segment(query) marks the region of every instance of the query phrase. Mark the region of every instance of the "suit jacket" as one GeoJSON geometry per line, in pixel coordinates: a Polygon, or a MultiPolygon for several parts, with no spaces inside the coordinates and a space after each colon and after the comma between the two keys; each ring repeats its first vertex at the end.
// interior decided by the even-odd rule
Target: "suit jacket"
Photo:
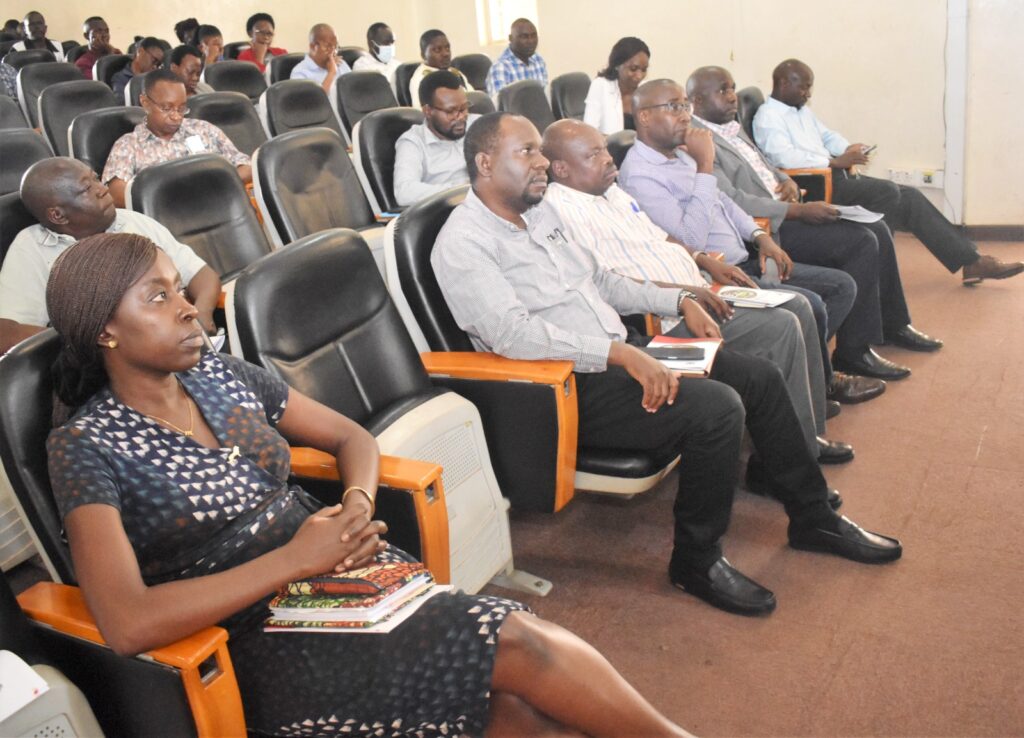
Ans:
{"type": "MultiPolygon", "coordinates": [[[[716,149],[715,154],[714,171],[720,190],[735,202],[746,212],[753,217],[766,217],[770,219],[773,233],[777,233],[788,211],[788,203],[775,200],[754,169],[737,150],[716,132],[712,132],[716,149]]],[[[776,177],[777,181],[782,182],[790,179],[787,175],[770,164],[746,133],[741,128],[739,136],[753,148],[776,177]]],[[[690,124],[698,128],[708,128],[695,117],[690,124]]]]}

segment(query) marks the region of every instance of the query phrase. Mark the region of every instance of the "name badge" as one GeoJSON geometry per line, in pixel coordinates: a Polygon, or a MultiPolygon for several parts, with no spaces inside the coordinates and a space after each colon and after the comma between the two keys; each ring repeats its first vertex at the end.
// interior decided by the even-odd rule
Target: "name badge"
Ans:
{"type": "Polygon", "coordinates": [[[197,154],[206,151],[206,148],[200,136],[196,135],[190,135],[185,140],[185,144],[190,153],[197,154]]]}

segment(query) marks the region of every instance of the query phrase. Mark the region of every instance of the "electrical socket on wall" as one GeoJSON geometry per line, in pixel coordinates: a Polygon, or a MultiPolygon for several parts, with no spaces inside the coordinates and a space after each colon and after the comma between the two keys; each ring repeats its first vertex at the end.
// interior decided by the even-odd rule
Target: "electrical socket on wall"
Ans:
{"type": "Polygon", "coordinates": [[[900,169],[890,168],[888,171],[889,179],[898,184],[909,186],[918,187],[943,188],[944,184],[944,171],[941,169],[900,169]]]}

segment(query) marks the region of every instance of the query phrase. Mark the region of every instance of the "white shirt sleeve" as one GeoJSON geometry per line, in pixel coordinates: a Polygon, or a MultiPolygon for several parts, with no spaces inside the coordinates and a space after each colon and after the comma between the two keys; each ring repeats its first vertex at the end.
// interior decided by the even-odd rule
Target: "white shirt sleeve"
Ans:
{"type": "Polygon", "coordinates": [[[41,226],[32,226],[21,231],[12,243],[0,269],[0,318],[14,321],[25,325],[46,326],[49,321],[45,301],[45,291],[49,273],[49,269],[42,254],[36,246],[36,240],[30,231],[41,226]]]}
{"type": "Polygon", "coordinates": [[[139,234],[149,238],[169,256],[177,269],[182,279],[182,283],[187,286],[195,275],[207,265],[190,247],[176,240],[168,229],[156,221],[144,215],[131,211],[119,210],[118,215],[126,220],[126,226],[125,231],[139,234]]]}

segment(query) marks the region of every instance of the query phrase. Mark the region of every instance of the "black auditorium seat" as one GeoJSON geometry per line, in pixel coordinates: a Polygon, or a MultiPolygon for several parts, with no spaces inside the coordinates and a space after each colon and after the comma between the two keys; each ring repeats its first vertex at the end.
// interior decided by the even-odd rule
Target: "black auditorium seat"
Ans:
{"type": "Polygon", "coordinates": [[[202,79],[217,91],[235,91],[244,94],[255,103],[267,88],[267,83],[264,75],[255,64],[247,62],[234,60],[225,60],[206,67],[203,72],[202,79]]]}
{"type": "Polygon", "coordinates": [[[77,44],[65,50],[65,61],[68,63],[74,64],[82,55],[88,51],[88,45],[77,44]]]}
{"type": "Polygon", "coordinates": [[[238,42],[229,42],[224,44],[223,51],[223,60],[237,60],[238,55],[245,49],[251,48],[251,41],[240,41],[238,42]]]}
{"type": "Polygon", "coordinates": [[[69,155],[85,163],[99,175],[101,175],[108,156],[115,142],[122,136],[130,132],[145,119],[145,114],[142,108],[129,106],[117,106],[90,111],[80,114],[72,122],[69,131],[69,155]]]}
{"type": "Polygon", "coordinates": [[[410,95],[409,86],[411,78],[420,63],[419,61],[401,63],[396,69],[395,74],[395,88],[396,96],[400,104],[404,106],[412,106],[413,103],[410,95]]]}
{"type": "Polygon", "coordinates": [[[0,130],[0,194],[18,192],[23,174],[34,164],[44,159],[52,157],[53,153],[47,141],[35,130],[27,128],[0,130]]]}
{"type": "Polygon", "coordinates": [[[69,156],[70,125],[79,114],[99,109],[115,107],[119,105],[111,88],[99,81],[83,79],[53,84],[43,90],[38,101],[41,127],[56,154],[60,156],[69,156]]]}
{"type": "Polygon", "coordinates": [[[37,223],[35,218],[24,206],[17,191],[6,194],[0,195],[0,263],[5,258],[7,251],[14,239],[21,230],[37,223]]]}
{"type": "Polygon", "coordinates": [[[57,61],[54,55],[51,51],[44,49],[25,49],[27,50],[10,52],[3,58],[3,62],[17,70],[19,70],[28,65],[32,64],[57,61]]]}
{"type": "Polygon", "coordinates": [[[239,150],[249,156],[267,140],[267,135],[256,110],[245,95],[235,92],[224,91],[198,94],[188,99],[190,111],[188,117],[207,121],[221,129],[239,150]]]}
{"type": "Polygon", "coordinates": [[[14,128],[27,128],[28,124],[22,111],[16,100],[6,95],[0,95],[0,130],[14,128]]]}
{"type": "Polygon", "coordinates": [[[495,112],[495,106],[493,100],[486,92],[475,90],[466,92],[468,102],[470,107],[470,113],[473,114],[483,115],[489,113],[495,112]]]}
{"type": "MultiPolygon", "coordinates": [[[[148,73],[138,75],[134,75],[129,81],[124,90],[124,99],[120,103],[125,105],[134,106],[141,106],[141,96],[144,90],[145,80],[148,73]]],[[[191,98],[188,103],[191,104],[191,98]]]]}
{"type": "Polygon", "coordinates": [[[43,89],[59,82],[84,79],[81,72],[74,64],[53,62],[54,63],[31,64],[23,67],[19,70],[17,78],[17,87],[19,103],[26,118],[32,127],[39,127],[37,100],[43,89]]]}
{"type": "Polygon", "coordinates": [[[369,113],[386,108],[396,107],[398,103],[387,77],[371,70],[366,70],[343,75],[336,80],[337,105],[342,124],[350,135],[355,125],[369,113]]]}
{"type": "Polygon", "coordinates": [[[622,163],[636,139],[636,132],[632,130],[624,130],[615,133],[608,136],[606,142],[608,150],[612,157],[617,167],[621,167],[622,163]]]}
{"type": "Polygon", "coordinates": [[[109,54],[96,60],[93,69],[93,80],[101,82],[112,89],[114,75],[130,64],[133,60],[129,55],[123,54],[109,54]]]}
{"type": "Polygon", "coordinates": [[[358,46],[342,46],[338,48],[338,53],[349,67],[349,68],[353,68],[356,61],[361,57],[368,54],[368,52],[365,48],[358,46]]]}
{"type": "Polygon", "coordinates": [[[335,131],[345,139],[340,123],[323,88],[312,80],[284,80],[269,87],[260,99],[259,106],[260,114],[270,135],[275,136],[291,131],[314,127],[325,127],[335,131]]]}
{"type": "Polygon", "coordinates": [[[583,119],[586,98],[591,82],[590,76],[582,72],[572,72],[556,76],[551,83],[551,103],[552,111],[556,119],[569,118],[579,120],[583,119]]]}
{"type": "Polygon", "coordinates": [[[737,118],[746,134],[753,140],[753,130],[752,125],[754,116],[759,108],[764,102],[764,96],[761,90],[755,86],[751,86],[740,90],[737,94],[738,109],[737,118]]]}
{"type": "Polygon", "coordinates": [[[396,213],[402,210],[395,197],[393,184],[394,180],[395,148],[398,138],[413,126],[423,122],[423,113],[419,110],[406,107],[392,107],[370,113],[357,124],[353,141],[353,158],[356,166],[378,206],[377,211],[383,213],[396,213]]]}
{"type": "Polygon", "coordinates": [[[458,56],[452,59],[451,64],[463,74],[475,90],[486,91],[486,79],[493,62],[487,55],[480,53],[472,53],[458,56]]]}
{"type": "Polygon", "coordinates": [[[305,53],[289,53],[272,57],[267,66],[270,84],[289,79],[292,69],[304,59],[305,53]]]}
{"type": "Polygon", "coordinates": [[[541,134],[555,119],[543,86],[537,80],[522,80],[506,86],[501,89],[498,96],[498,109],[527,117],[536,127],[541,134]]]}

